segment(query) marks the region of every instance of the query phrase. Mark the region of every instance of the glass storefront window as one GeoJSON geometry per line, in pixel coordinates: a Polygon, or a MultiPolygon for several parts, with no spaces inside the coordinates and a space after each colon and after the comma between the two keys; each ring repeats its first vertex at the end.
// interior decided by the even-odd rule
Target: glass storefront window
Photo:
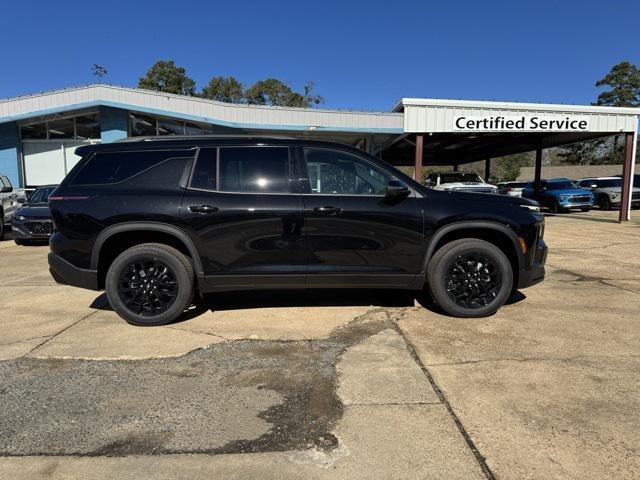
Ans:
{"type": "Polygon", "coordinates": [[[88,139],[99,139],[101,136],[101,132],[99,118],[98,114],[90,114],[76,117],[76,138],[81,140],[88,139]]]}
{"type": "Polygon", "coordinates": [[[136,113],[130,115],[131,123],[131,136],[153,136],[157,135],[156,127],[157,119],[151,116],[136,113]]]}
{"type": "Polygon", "coordinates": [[[185,135],[201,135],[210,134],[212,131],[210,126],[186,122],[185,125],[185,135]]]}
{"type": "Polygon", "coordinates": [[[74,126],[74,118],[68,118],[66,119],[52,120],[47,122],[48,130],[50,139],[73,139],[75,135],[74,126]]]}
{"type": "Polygon", "coordinates": [[[20,127],[21,139],[46,139],[47,137],[46,122],[41,122],[43,123],[39,123],[28,125],[23,125],[20,127]]]}
{"type": "Polygon", "coordinates": [[[184,135],[184,124],[183,122],[166,119],[160,118],[158,120],[158,135],[184,135]]]}

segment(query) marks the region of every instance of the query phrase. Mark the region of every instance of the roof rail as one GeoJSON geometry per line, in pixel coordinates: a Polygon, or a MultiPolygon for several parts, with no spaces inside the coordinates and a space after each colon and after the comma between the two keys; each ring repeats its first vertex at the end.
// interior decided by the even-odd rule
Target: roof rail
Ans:
{"type": "Polygon", "coordinates": [[[117,140],[112,143],[129,143],[149,141],[164,141],[187,140],[225,139],[232,139],[236,138],[241,139],[258,139],[262,138],[267,139],[290,140],[295,140],[295,137],[285,136],[263,135],[235,134],[211,134],[207,135],[176,135],[154,136],[145,136],[129,137],[117,140]]]}

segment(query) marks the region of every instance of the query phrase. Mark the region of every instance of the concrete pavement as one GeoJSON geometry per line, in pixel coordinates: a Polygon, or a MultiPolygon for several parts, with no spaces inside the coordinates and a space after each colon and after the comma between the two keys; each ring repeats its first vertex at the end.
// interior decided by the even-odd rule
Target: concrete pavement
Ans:
{"type": "Polygon", "coordinates": [[[369,292],[223,295],[202,303],[177,324],[154,328],[131,327],[117,317],[99,294],[53,284],[46,271],[46,247],[17,247],[7,242],[0,242],[0,292],[5,314],[0,330],[0,400],[3,406],[0,436],[0,478],[382,478],[586,478],[637,478],[640,472],[639,433],[640,293],[640,224],[618,225],[612,221],[616,212],[592,212],[548,217],[546,237],[550,247],[548,278],[543,284],[525,290],[491,319],[457,320],[412,305],[404,295],[369,292]]]}

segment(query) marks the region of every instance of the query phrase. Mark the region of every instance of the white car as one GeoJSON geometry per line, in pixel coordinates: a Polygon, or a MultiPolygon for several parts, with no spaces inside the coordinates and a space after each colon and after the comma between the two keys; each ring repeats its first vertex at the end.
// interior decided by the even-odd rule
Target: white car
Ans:
{"type": "Polygon", "coordinates": [[[499,191],[496,186],[487,183],[477,174],[470,172],[448,172],[444,173],[438,172],[427,175],[425,185],[437,190],[452,191],[458,191],[480,193],[491,193],[495,194],[499,191]]]}
{"type": "Polygon", "coordinates": [[[517,197],[522,197],[523,190],[527,183],[528,182],[520,182],[514,181],[512,182],[502,182],[497,184],[498,190],[500,194],[517,197]]]}
{"type": "Polygon", "coordinates": [[[20,207],[20,203],[25,200],[26,194],[24,189],[15,189],[7,176],[0,175],[0,240],[2,240],[6,231],[6,226],[11,223],[13,213],[20,207]]]}

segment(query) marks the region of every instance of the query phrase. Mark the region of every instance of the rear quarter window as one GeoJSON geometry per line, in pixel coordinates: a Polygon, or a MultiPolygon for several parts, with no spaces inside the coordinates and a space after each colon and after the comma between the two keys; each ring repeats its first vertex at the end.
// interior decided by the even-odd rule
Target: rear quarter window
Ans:
{"type": "Polygon", "coordinates": [[[180,157],[192,158],[195,150],[148,150],[146,151],[112,151],[95,153],[76,175],[71,182],[71,185],[97,185],[119,183],[127,180],[169,159],[180,157]]]}

